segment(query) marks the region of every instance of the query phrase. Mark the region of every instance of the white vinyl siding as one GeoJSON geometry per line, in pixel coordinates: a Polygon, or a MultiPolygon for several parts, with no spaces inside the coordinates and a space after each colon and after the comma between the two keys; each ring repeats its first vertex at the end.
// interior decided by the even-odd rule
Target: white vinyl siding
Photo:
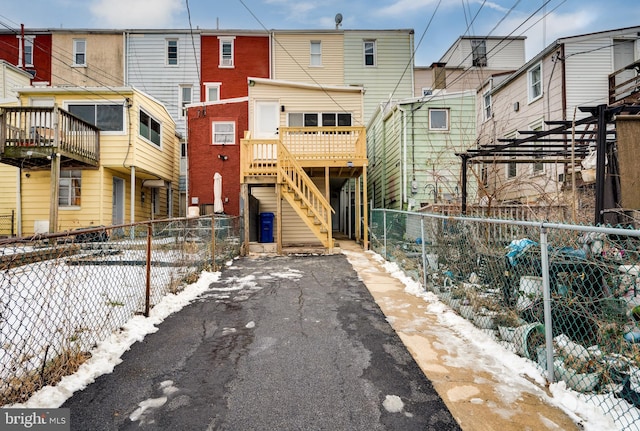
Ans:
{"type": "Polygon", "coordinates": [[[140,89],[162,103],[176,121],[176,129],[179,134],[186,137],[186,119],[180,115],[181,107],[179,93],[176,89],[179,85],[189,84],[193,86],[192,100],[200,101],[199,66],[195,59],[200,57],[200,37],[195,37],[192,41],[188,32],[167,34],[143,33],[129,34],[127,41],[127,49],[125,57],[127,64],[127,84],[140,89]],[[178,62],[180,66],[180,74],[176,73],[176,68],[166,66],[167,35],[172,40],[178,41],[178,46],[189,46],[188,55],[178,51],[178,62]]]}
{"type": "MultiPolygon", "coordinates": [[[[484,38],[487,67],[493,70],[515,70],[522,66],[525,62],[525,44],[523,39],[484,38]]],[[[472,42],[479,39],[464,38],[457,41],[443,56],[440,61],[446,63],[450,67],[460,67],[467,68],[473,66],[473,49],[472,42]]]]}

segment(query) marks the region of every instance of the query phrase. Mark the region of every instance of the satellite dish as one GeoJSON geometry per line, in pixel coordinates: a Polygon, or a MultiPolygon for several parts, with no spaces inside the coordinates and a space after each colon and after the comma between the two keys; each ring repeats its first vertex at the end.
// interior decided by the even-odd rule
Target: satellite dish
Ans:
{"type": "Polygon", "coordinates": [[[341,13],[337,13],[335,17],[336,29],[338,29],[342,23],[343,17],[341,13]]]}

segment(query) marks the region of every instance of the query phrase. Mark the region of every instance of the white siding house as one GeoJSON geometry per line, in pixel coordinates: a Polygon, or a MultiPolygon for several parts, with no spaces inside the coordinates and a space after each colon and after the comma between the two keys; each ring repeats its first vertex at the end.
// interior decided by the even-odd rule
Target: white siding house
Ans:
{"type": "MultiPolygon", "coordinates": [[[[520,131],[539,131],[550,130],[547,121],[569,121],[584,118],[590,114],[580,111],[580,107],[595,106],[609,103],[609,75],[640,58],[640,45],[638,41],[640,26],[581,35],[558,39],[505,79],[491,81],[487,80],[477,94],[478,120],[478,144],[499,144],[499,139],[525,137],[520,131]],[[485,112],[485,100],[490,100],[491,115],[487,116],[485,112]]],[[[520,164],[512,163],[495,163],[487,166],[485,176],[488,195],[497,202],[514,201],[524,203],[563,202],[563,182],[575,172],[568,164],[545,162],[520,164]]]]}

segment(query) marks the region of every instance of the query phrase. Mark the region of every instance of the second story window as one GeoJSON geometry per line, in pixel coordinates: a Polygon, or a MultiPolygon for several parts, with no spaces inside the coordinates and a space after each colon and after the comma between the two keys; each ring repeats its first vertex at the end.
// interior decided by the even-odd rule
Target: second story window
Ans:
{"type": "Polygon", "coordinates": [[[140,109],[139,114],[139,135],[147,140],[153,144],[159,147],[161,146],[161,124],[144,111],[140,109]]]}
{"type": "Polygon", "coordinates": [[[180,116],[182,117],[186,116],[186,105],[192,103],[192,85],[180,85],[180,116]]]}
{"type": "Polygon", "coordinates": [[[19,50],[18,67],[33,67],[34,36],[24,36],[24,38],[20,35],[18,35],[19,50]]]}
{"type": "Polygon", "coordinates": [[[539,63],[528,70],[528,95],[529,103],[541,97],[542,95],[542,83],[541,64],[539,63]]]}
{"type": "Polygon", "coordinates": [[[449,122],[448,109],[429,109],[429,130],[436,131],[445,131],[449,130],[449,122]]]}
{"type": "Polygon", "coordinates": [[[166,42],[166,65],[178,65],[178,40],[174,39],[168,39],[166,42]]]}
{"type": "Polygon", "coordinates": [[[376,41],[364,41],[364,65],[370,67],[376,67],[376,41]]]}
{"type": "Polygon", "coordinates": [[[483,101],[484,119],[485,121],[491,119],[492,117],[491,98],[491,94],[490,92],[486,92],[483,96],[483,101]]]}
{"type": "Polygon", "coordinates": [[[73,66],[86,66],[86,39],[73,39],[73,66]]]}
{"type": "Polygon", "coordinates": [[[124,132],[124,112],[122,104],[81,103],[67,104],[67,109],[70,113],[91,124],[99,128],[101,132],[124,132]]]}
{"type": "Polygon", "coordinates": [[[471,40],[472,56],[472,65],[476,67],[487,67],[487,62],[486,41],[484,40],[471,40]]]}
{"type": "Polygon", "coordinates": [[[310,41],[310,66],[315,66],[317,67],[322,66],[322,48],[321,41],[310,41]]]}
{"type": "Polygon", "coordinates": [[[205,101],[216,101],[220,99],[220,83],[205,83],[205,101]]]}
{"type": "Polygon", "coordinates": [[[219,67],[227,68],[234,67],[234,39],[226,37],[219,39],[220,43],[220,47],[219,48],[220,52],[219,63],[219,67]]]}
{"type": "Polygon", "coordinates": [[[235,122],[212,122],[212,143],[215,145],[224,145],[235,144],[235,122]]]}

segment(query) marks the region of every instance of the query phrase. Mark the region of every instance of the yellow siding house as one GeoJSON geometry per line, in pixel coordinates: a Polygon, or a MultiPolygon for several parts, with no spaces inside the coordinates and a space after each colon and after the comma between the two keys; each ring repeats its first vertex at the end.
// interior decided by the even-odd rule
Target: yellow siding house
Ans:
{"type": "Polygon", "coordinates": [[[0,174],[3,184],[11,184],[15,192],[0,195],[0,208],[4,211],[16,211],[19,236],[48,232],[57,232],[85,227],[120,224],[175,216],[178,210],[179,138],[175,131],[175,122],[162,104],[144,93],[131,87],[106,88],[45,87],[24,89],[19,92],[20,106],[2,108],[0,118],[0,174]]]}

